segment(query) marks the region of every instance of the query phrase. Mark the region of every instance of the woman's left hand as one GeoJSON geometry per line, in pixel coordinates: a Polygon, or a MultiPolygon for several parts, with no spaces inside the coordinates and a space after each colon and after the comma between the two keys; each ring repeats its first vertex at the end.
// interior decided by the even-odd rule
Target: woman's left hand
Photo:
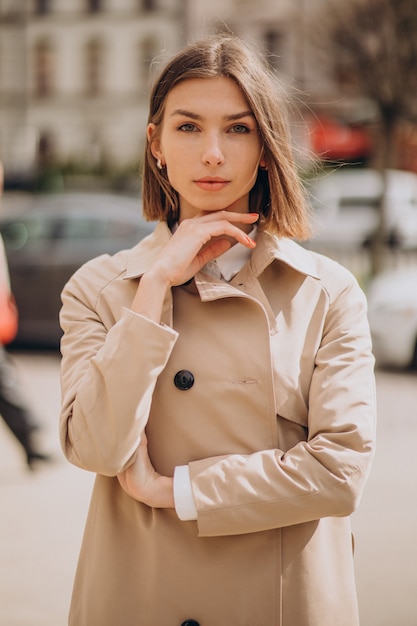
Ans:
{"type": "Polygon", "coordinates": [[[150,459],[148,452],[147,439],[145,433],[143,433],[135,460],[126,470],[117,475],[120,484],[126,493],[134,499],[144,503],[153,508],[174,508],[173,483],[173,478],[161,475],[155,471],[150,459]]]}

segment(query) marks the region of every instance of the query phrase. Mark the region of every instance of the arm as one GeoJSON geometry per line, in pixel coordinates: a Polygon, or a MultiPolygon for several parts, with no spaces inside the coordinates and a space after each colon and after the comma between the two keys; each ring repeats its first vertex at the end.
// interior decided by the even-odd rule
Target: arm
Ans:
{"type": "MultiPolygon", "coordinates": [[[[232,223],[253,224],[258,215],[221,212],[221,215],[204,215],[192,220],[184,221],[149,271],[142,278],[129,308],[124,309],[117,324],[102,302],[102,291],[107,287],[106,256],[91,262],[78,271],[64,289],[61,322],[64,333],[62,344],[62,387],[61,440],[64,451],[69,460],[82,468],[111,476],[121,473],[134,464],[141,438],[149,416],[153,391],[160,372],[165,367],[176,340],[177,332],[160,324],[162,305],[167,292],[173,284],[185,282],[207,262],[228,248],[230,244],[224,237],[231,237],[250,247],[255,245],[240,228],[232,223]]],[[[145,445],[138,456],[147,451],[145,445]]],[[[163,484],[166,489],[166,481],[157,481],[163,484]]],[[[139,500],[143,495],[136,493],[139,500]]],[[[146,463],[142,467],[150,468],[146,463]]]]}
{"type": "MultiPolygon", "coordinates": [[[[176,233],[152,267],[142,278],[132,304],[132,310],[156,322],[160,320],[166,291],[175,285],[180,285],[194,276],[206,263],[215,258],[231,246],[230,241],[223,237],[231,237],[251,248],[257,245],[237,226],[233,225],[232,221],[242,225],[254,223],[258,218],[257,214],[235,214],[221,211],[221,220],[218,214],[203,215],[193,219],[185,220],[179,227],[176,233]]],[[[119,482],[128,495],[153,507],[174,508],[175,504],[173,478],[159,475],[154,469],[149,458],[146,442],[144,439],[138,449],[135,461],[118,475],[119,482]]]]}
{"type": "Polygon", "coordinates": [[[372,355],[366,313],[365,299],[356,282],[350,281],[329,305],[310,387],[309,402],[308,438],[285,452],[279,449],[264,450],[248,455],[232,455],[191,462],[189,466],[194,498],[197,507],[199,532],[201,536],[227,535],[254,532],[306,522],[324,517],[349,515],[356,507],[361,496],[373,456],[375,432],[375,393],[372,355]]]}
{"type": "Polygon", "coordinates": [[[170,328],[150,321],[126,308],[122,312],[119,320],[112,326],[112,317],[105,308],[97,303],[103,286],[97,271],[107,262],[104,257],[81,269],[67,285],[62,295],[61,323],[64,333],[61,345],[62,357],[61,373],[62,405],[60,424],[61,442],[65,454],[70,461],[81,468],[110,476],[115,475],[132,462],[148,419],[154,387],[160,372],[164,367],[176,342],[177,334],[170,328]]]}
{"type": "Polygon", "coordinates": [[[10,277],[8,267],[8,263],[7,256],[5,251],[3,239],[0,234],[0,283],[1,287],[5,289],[7,293],[11,294],[11,290],[10,277]]]}

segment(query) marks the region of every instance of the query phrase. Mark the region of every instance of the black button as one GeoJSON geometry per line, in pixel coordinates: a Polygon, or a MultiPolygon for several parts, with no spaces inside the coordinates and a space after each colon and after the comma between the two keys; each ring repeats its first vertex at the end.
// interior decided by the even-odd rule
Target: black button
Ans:
{"type": "Polygon", "coordinates": [[[192,620],[187,620],[182,623],[181,626],[199,626],[199,624],[196,620],[190,619],[192,620]]]}
{"type": "MultiPolygon", "coordinates": [[[[194,382],[194,376],[190,371],[186,370],[181,370],[177,372],[174,378],[174,383],[177,388],[181,390],[188,390],[193,386],[194,382]]],[[[192,622],[189,623],[192,624],[192,622]]]]}

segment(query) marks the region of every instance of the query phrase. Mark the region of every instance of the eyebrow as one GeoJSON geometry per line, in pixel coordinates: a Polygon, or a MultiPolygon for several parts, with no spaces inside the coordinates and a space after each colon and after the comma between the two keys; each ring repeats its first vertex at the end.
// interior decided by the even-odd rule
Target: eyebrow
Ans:
{"type": "MultiPolygon", "coordinates": [[[[204,116],[182,109],[176,109],[171,113],[171,117],[176,115],[180,115],[192,119],[202,121],[204,116]]],[[[232,121],[244,118],[249,116],[253,118],[255,117],[251,110],[248,110],[224,116],[225,121],[232,121]]]]}

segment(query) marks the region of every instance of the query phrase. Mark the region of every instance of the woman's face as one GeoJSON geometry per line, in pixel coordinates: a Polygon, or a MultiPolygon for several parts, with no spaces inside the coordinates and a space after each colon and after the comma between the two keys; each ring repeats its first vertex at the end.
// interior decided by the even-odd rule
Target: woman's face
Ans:
{"type": "Polygon", "coordinates": [[[176,85],[167,96],[162,123],[158,133],[154,135],[156,127],[151,123],[148,128],[148,137],[153,155],[166,166],[168,179],[179,195],[180,203],[180,219],[190,218],[204,211],[228,210],[247,213],[249,206],[249,193],[256,181],[259,165],[264,165],[262,146],[255,119],[244,96],[232,79],[221,77],[203,79],[188,79],[176,85]]]}

